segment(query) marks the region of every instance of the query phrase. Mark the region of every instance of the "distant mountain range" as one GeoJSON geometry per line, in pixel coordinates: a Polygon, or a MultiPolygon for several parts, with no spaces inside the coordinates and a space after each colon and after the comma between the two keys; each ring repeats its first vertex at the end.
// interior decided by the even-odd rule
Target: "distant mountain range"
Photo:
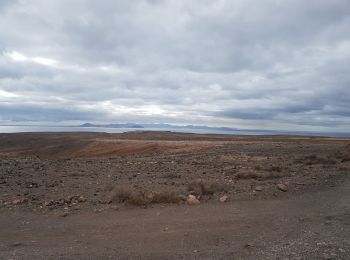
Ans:
{"type": "Polygon", "coordinates": [[[105,124],[98,124],[84,123],[84,124],[77,126],[80,127],[93,127],[114,128],[131,128],[140,129],[144,128],[149,129],[189,129],[193,130],[200,129],[209,130],[230,131],[235,131],[239,130],[235,128],[223,127],[218,127],[200,126],[188,125],[180,126],[168,124],[135,124],[131,123],[105,124]]]}
{"type": "Polygon", "coordinates": [[[113,128],[145,128],[141,125],[128,123],[122,124],[103,124],[99,125],[88,123],[84,123],[84,124],[77,126],[80,127],[96,127],[113,128]]]}
{"type": "Polygon", "coordinates": [[[223,133],[243,135],[293,135],[316,136],[322,136],[345,137],[350,137],[350,133],[330,132],[303,131],[291,130],[292,131],[280,130],[270,130],[248,129],[243,129],[224,127],[213,127],[202,125],[197,126],[191,125],[185,125],[181,126],[169,124],[159,124],[155,123],[149,124],[122,123],[110,124],[98,124],[87,123],[74,127],[99,128],[116,128],[139,129],[152,130],[177,131],[183,132],[202,133],[223,133]]]}

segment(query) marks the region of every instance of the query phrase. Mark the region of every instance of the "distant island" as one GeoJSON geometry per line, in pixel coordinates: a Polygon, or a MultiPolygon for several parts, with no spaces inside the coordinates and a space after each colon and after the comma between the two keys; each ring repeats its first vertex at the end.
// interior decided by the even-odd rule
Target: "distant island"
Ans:
{"type": "Polygon", "coordinates": [[[145,128],[142,125],[126,123],[124,124],[103,124],[99,125],[88,123],[84,123],[84,124],[77,126],[80,127],[98,127],[115,128],[145,128]]]}
{"type": "Polygon", "coordinates": [[[84,124],[77,126],[80,127],[93,127],[114,128],[131,128],[140,129],[144,128],[151,129],[189,129],[193,130],[198,129],[210,130],[229,131],[236,131],[239,130],[235,128],[223,127],[216,127],[202,126],[188,125],[184,125],[178,126],[180,125],[163,124],[159,124],[155,123],[151,124],[144,124],[124,123],[102,124],[101,124],[84,123],[84,124]]]}
{"type": "Polygon", "coordinates": [[[122,123],[100,124],[84,123],[84,124],[72,127],[93,128],[110,128],[133,129],[139,129],[165,131],[175,131],[205,133],[218,133],[246,135],[293,135],[316,136],[322,136],[345,137],[350,137],[350,133],[332,132],[317,132],[313,131],[283,130],[274,130],[252,129],[244,129],[225,127],[213,127],[202,125],[176,125],[161,123],[140,124],[136,123],[122,123]]]}

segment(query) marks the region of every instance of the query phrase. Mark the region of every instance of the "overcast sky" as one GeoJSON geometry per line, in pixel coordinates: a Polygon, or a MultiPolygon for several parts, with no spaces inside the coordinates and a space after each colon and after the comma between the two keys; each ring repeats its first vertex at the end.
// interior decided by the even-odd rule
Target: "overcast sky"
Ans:
{"type": "Polygon", "coordinates": [[[87,122],[103,123],[132,122],[141,123],[145,122],[216,125],[242,128],[350,131],[350,0],[192,0],[133,0],[0,0],[0,124],[43,122],[61,124],[87,122]]]}

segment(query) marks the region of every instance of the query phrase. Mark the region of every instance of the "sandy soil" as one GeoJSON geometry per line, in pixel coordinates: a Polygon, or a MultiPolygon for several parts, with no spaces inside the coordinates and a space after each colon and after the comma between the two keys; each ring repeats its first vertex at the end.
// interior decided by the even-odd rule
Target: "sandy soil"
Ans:
{"type": "Polygon", "coordinates": [[[350,259],[350,139],[306,137],[203,135],[163,132],[132,132],[123,134],[83,133],[42,133],[0,134],[0,259],[7,259],[179,259],[350,259]],[[198,200],[193,206],[189,196],[198,200]]]}

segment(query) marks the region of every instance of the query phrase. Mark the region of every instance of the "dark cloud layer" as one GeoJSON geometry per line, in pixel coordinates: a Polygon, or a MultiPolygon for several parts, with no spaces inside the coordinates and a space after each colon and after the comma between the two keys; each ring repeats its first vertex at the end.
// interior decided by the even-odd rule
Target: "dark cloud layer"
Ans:
{"type": "Polygon", "coordinates": [[[114,122],[122,121],[184,123],[218,125],[247,128],[298,129],[350,131],[350,2],[346,0],[287,0],[283,1],[275,0],[255,1],[251,0],[217,1],[202,0],[182,1],[177,0],[103,1],[84,0],[70,1],[25,0],[11,1],[0,0],[0,121],[52,121],[65,123],[73,121],[114,122]]]}

